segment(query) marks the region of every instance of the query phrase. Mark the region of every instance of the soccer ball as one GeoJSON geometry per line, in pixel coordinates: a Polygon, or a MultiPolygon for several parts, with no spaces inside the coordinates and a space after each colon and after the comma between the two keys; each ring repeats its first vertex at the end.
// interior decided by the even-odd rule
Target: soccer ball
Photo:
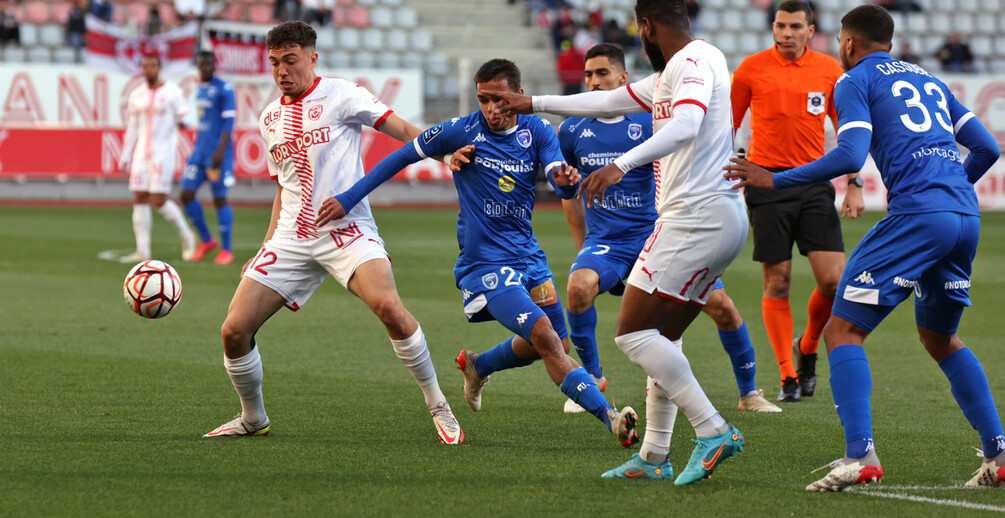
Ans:
{"type": "Polygon", "coordinates": [[[168,315],[179,302],[182,295],[182,286],[180,277],[174,268],[165,262],[154,260],[148,260],[136,264],[128,273],[123,283],[124,297],[127,304],[135,313],[145,318],[160,318],[168,315]]]}

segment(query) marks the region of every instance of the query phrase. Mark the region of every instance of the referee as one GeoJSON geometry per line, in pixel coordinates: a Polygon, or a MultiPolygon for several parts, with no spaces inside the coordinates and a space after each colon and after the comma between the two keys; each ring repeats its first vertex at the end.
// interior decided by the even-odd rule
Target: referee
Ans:
{"type": "MultiPolygon", "coordinates": [[[[780,369],[782,389],[777,401],[796,402],[803,396],[812,396],[816,385],[815,365],[819,338],[830,314],[836,288],[845,265],[844,247],[833,187],[828,181],[778,192],[748,186],[745,195],[754,235],[753,259],[761,263],[763,274],[762,311],[766,329],[780,369]],[[817,285],[809,300],[807,330],[793,341],[793,321],[789,300],[793,242],[801,254],[808,257],[817,285]]],[[[813,34],[812,9],[804,1],[785,1],[778,6],[773,23],[774,47],[747,57],[735,71],[731,91],[734,127],[739,128],[747,109],[751,110],[752,139],[746,159],[775,173],[814,161],[824,154],[825,117],[830,116],[836,127],[837,114],[833,101],[834,85],[843,72],[838,62],[831,57],[808,49],[807,42],[813,34]]],[[[863,212],[862,181],[856,171],[848,175],[849,188],[841,212],[855,219],[863,212]]]]}

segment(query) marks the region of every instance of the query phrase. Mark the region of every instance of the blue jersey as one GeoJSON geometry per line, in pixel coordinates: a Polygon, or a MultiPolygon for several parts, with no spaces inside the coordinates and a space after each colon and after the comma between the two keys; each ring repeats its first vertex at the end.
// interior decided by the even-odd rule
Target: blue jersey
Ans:
{"type": "MultiPolygon", "coordinates": [[[[235,103],[233,87],[229,83],[218,77],[213,77],[210,82],[200,82],[196,98],[198,112],[198,131],[193,156],[198,161],[208,161],[219,145],[221,135],[232,133],[235,114],[235,103]]],[[[225,159],[233,156],[233,145],[232,141],[227,144],[225,159]]]]}
{"type": "Polygon", "coordinates": [[[562,158],[556,134],[549,122],[539,117],[519,114],[515,128],[499,133],[490,130],[479,111],[435,126],[413,141],[422,156],[427,157],[450,153],[469,144],[476,146],[472,160],[453,176],[459,199],[458,237],[461,250],[458,266],[486,262],[501,263],[524,259],[538,251],[539,247],[531,225],[531,216],[535,203],[535,189],[539,163],[549,169],[561,164],[562,158]]]}
{"type": "Polygon", "coordinates": [[[839,132],[856,128],[872,128],[870,151],[879,169],[888,192],[888,209],[890,214],[907,214],[946,211],[977,215],[979,211],[975,191],[967,176],[956,140],[956,132],[972,115],[954,96],[944,83],[916,65],[894,59],[887,52],[877,52],[866,56],[838,80],[835,90],[835,102],[839,119],[839,132]]]}
{"type": "MultiPolygon", "coordinates": [[[[652,164],[648,163],[628,172],[620,182],[609,187],[603,199],[585,210],[587,226],[587,240],[617,241],[634,240],[641,236],[648,236],[658,215],[655,206],[655,181],[652,164]]],[[[652,136],[652,117],[650,113],[629,115],[615,120],[591,118],[570,118],[563,122],[559,130],[559,138],[561,149],[566,161],[577,168],[584,179],[593,172],[609,164],[629,150],[652,136]]]]}

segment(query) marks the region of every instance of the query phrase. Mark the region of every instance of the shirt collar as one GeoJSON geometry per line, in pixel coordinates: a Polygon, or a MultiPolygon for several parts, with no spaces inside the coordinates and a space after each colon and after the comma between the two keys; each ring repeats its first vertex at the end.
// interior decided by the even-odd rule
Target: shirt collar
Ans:
{"type": "Polygon", "coordinates": [[[796,61],[790,61],[782,55],[778,49],[777,45],[772,45],[772,52],[775,57],[782,66],[788,66],[793,65],[803,67],[808,59],[811,50],[806,46],[802,55],[796,61]]]}

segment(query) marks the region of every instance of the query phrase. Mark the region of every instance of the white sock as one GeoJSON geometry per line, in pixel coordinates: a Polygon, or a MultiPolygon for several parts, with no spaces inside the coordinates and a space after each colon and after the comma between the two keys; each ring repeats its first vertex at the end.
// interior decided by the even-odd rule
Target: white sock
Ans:
{"type": "Polygon", "coordinates": [[[677,414],[678,408],[658,386],[652,377],[648,377],[646,397],[646,427],[642,446],[640,452],[642,459],[651,464],[658,464],[666,460],[669,453],[672,434],[677,414]]]}
{"type": "Polygon", "coordinates": [[[263,424],[268,420],[264,405],[262,390],[263,369],[258,347],[254,346],[249,354],[237,359],[224,358],[225,367],[241,400],[242,408],[242,417],[250,426],[257,426],[263,424]]]}
{"type": "Polygon", "coordinates": [[[441,391],[437,382],[437,378],[426,343],[424,335],[420,326],[411,337],[401,340],[391,339],[392,345],[396,354],[405,366],[409,369],[423,393],[428,408],[432,410],[447,400],[441,391]]]}
{"type": "MultiPolygon", "coordinates": [[[[616,337],[615,341],[621,350],[637,365],[653,378],[671,401],[683,411],[693,426],[701,424],[718,413],[699,385],[692,372],[688,361],[680,349],[681,340],[674,342],[663,336],[657,330],[651,329],[626,334],[616,337]]],[[[709,434],[697,434],[704,437],[709,434]]]]}
{"type": "Polygon", "coordinates": [[[152,223],[151,208],[149,204],[134,204],[133,207],[132,221],[133,225],[137,252],[148,257],[151,257],[151,233],[152,223]]]}
{"type": "Polygon", "coordinates": [[[195,237],[194,233],[189,227],[179,207],[174,201],[169,199],[162,206],[158,208],[159,213],[163,216],[165,220],[173,226],[177,230],[185,248],[190,248],[194,245],[195,237]]]}

